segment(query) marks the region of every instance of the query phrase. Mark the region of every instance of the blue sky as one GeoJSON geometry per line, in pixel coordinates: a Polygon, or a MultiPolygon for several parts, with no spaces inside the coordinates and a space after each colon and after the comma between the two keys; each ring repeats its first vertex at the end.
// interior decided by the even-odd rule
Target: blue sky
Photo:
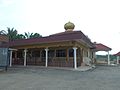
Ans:
{"type": "Polygon", "coordinates": [[[95,41],[99,43],[102,43],[112,48],[113,50],[109,53],[115,53],[119,51],[120,51],[120,45],[119,41],[120,35],[120,10],[120,1],[118,0],[0,0],[0,29],[2,30],[6,30],[6,27],[13,27],[18,30],[19,33],[30,32],[35,32],[39,33],[44,36],[46,36],[54,33],[63,32],[64,30],[64,24],[69,21],[73,22],[75,25],[75,30],[80,30],[88,36],[93,42],[95,41]]]}

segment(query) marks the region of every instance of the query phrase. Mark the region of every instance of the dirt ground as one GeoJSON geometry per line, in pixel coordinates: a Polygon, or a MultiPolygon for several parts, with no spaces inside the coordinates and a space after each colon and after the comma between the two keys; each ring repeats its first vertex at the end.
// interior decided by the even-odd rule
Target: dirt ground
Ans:
{"type": "Polygon", "coordinates": [[[95,69],[88,71],[83,72],[77,71],[67,70],[51,68],[35,67],[16,67],[8,68],[8,71],[6,72],[0,71],[0,90],[120,90],[120,66],[115,67],[109,66],[97,66],[96,69],[95,69]]]}

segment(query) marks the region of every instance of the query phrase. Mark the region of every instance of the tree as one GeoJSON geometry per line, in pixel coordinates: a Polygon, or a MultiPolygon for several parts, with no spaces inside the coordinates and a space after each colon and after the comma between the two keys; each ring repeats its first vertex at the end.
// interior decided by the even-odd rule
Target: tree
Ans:
{"type": "Polygon", "coordinates": [[[22,34],[17,34],[16,39],[25,39],[25,36],[22,34]]]}
{"type": "Polygon", "coordinates": [[[30,37],[32,33],[26,32],[25,31],[24,35],[26,39],[30,38],[30,37]]]}
{"type": "Polygon", "coordinates": [[[5,35],[7,35],[9,37],[9,41],[12,41],[18,39],[25,39],[32,38],[43,37],[38,33],[29,33],[31,32],[26,33],[26,32],[23,34],[18,34],[18,31],[16,29],[7,27],[7,28],[6,32],[5,30],[1,30],[0,33],[0,34],[5,35]]]}
{"type": "Polygon", "coordinates": [[[30,37],[31,38],[43,37],[38,33],[32,33],[30,37]]]}
{"type": "Polygon", "coordinates": [[[1,30],[0,33],[2,35],[7,35],[10,41],[15,40],[17,38],[17,34],[18,34],[16,29],[7,27],[7,28],[6,32],[5,30],[1,30]]]}
{"type": "Polygon", "coordinates": [[[38,33],[33,33],[27,32],[26,34],[26,31],[24,35],[26,39],[32,38],[43,37],[38,33]]]}
{"type": "Polygon", "coordinates": [[[17,35],[18,33],[16,29],[7,27],[7,36],[8,36],[10,41],[12,41],[16,39],[17,39],[17,35]]]}

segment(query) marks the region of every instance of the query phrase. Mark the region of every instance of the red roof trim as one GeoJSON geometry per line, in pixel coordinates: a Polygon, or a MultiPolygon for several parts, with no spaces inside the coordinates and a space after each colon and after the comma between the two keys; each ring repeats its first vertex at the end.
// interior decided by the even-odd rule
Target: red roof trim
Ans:
{"type": "Polygon", "coordinates": [[[97,51],[108,51],[113,50],[111,48],[100,43],[99,44],[95,44],[96,49],[94,50],[97,51]]]}
{"type": "Polygon", "coordinates": [[[120,56],[120,52],[119,52],[113,55],[117,56],[120,56]]]}
{"type": "Polygon", "coordinates": [[[31,45],[45,43],[61,42],[66,41],[70,41],[79,40],[77,39],[82,40],[90,46],[93,47],[94,45],[90,40],[89,38],[84,35],[81,31],[72,31],[70,32],[63,32],[55,34],[45,37],[36,38],[28,39],[24,39],[12,41],[8,43],[9,47],[19,46],[24,45],[31,45]]]}

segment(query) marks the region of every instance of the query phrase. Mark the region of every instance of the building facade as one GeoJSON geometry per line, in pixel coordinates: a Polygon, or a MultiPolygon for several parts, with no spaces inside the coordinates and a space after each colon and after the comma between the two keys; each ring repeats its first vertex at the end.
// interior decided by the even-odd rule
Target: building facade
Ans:
{"type": "Polygon", "coordinates": [[[95,53],[93,50],[95,48],[94,45],[87,36],[86,36],[80,31],[75,31],[73,30],[75,26],[73,23],[69,22],[64,25],[65,31],[66,32],[63,32],[47,36],[48,37],[42,37],[29,39],[25,39],[12,41],[9,42],[8,45],[10,52],[10,66],[15,65],[25,65],[23,66],[30,65],[44,66],[46,67],[50,66],[57,67],[68,67],[75,68],[75,69],[80,66],[85,65],[89,65],[93,63],[94,63],[94,59],[95,53]]]}

